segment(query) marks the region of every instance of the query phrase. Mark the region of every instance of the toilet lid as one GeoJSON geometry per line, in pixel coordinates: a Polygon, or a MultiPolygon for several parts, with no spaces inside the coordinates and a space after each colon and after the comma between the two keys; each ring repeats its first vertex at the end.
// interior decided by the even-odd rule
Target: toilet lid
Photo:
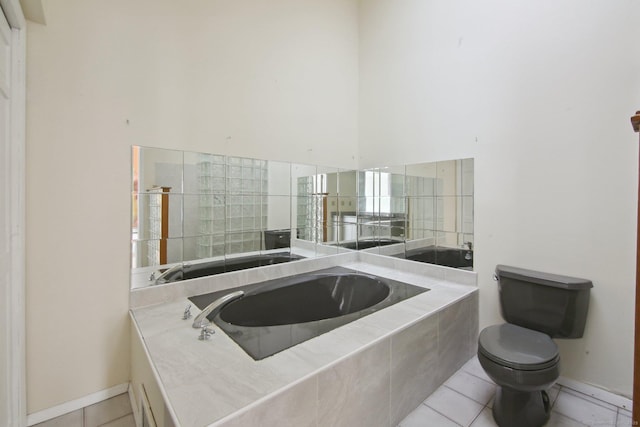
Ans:
{"type": "Polygon", "coordinates": [[[535,370],[547,368],[557,363],[559,359],[559,353],[558,348],[548,335],[512,324],[501,324],[485,328],[480,334],[478,343],[480,352],[486,357],[501,365],[515,369],[524,370],[535,370]]]}

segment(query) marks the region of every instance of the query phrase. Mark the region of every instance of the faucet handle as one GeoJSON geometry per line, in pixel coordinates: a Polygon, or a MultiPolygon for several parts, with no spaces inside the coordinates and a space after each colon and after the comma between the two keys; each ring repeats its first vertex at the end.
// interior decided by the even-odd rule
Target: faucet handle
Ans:
{"type": "Polygon", "coordinates": [[[191,309],[191,304],[188,304],[185,309],[183,315],[182,319],[185,320],[189,319],[192,315],[190,311],[191,309]]]}
{"type": "Polygon", "coordinates": [[[215,333],[215,330],[208,327],[209,325],[210,324],[206,324],[201,327],[201,331],[199,337],[198,335],[198,339],[202,341],[210,339],[208,338],[215,333]]]}

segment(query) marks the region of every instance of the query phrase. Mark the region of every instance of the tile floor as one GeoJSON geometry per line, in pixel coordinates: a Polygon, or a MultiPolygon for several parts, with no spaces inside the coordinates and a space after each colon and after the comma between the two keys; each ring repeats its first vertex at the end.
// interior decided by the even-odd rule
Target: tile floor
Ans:
{"type": "Polygon", "coordinates": [[[124,393],[117,396],[58,417],[35,425],[32,427],[135,427],[135,423],[128,393],[124,393]]]}
{"type": "MultiPolygon", "coordinates": [[[[495,385],[485,374],[476,357],[474,357],[401,422],[398,427],[424,427],[428,426],[449,427],[496,427],[491,411],[495,385]]],[[[548,393],[553,404],[550,420],[545,426],[552,427],[581,427],[585,426],[602,427],[631,427],[631,412],[556,384],[548,393]]]]}

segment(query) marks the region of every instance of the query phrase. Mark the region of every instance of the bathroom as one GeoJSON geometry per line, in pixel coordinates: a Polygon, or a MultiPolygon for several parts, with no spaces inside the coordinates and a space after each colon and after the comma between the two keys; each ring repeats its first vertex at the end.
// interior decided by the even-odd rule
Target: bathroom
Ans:
{"type": "Polygon", "coordinates": [[[639,6],[628,1],[587,5],[574,1],[551,4],[459,1],[455,2],[356,0],[247,2],[85,2],[77,0],[43,4],[47,25],[29,22],[27,29],[27,119],[26,366],[27,414],[36,414],[119,387],[130,380],[129,352],[130,194],[131,146],[138,145],[331,166],[349,169],[474,157],[475,184],[474,269],[478,276],[480,328],[500,321],[493,269],[500,263],[590,278],[594,283],[585,338],[561,343],[563,376],[629,397],[632,385],[634,264],[637,138],[629,128],[628,116],[638,108],[640,58],[631,54],[638,36],[639,6]]]}

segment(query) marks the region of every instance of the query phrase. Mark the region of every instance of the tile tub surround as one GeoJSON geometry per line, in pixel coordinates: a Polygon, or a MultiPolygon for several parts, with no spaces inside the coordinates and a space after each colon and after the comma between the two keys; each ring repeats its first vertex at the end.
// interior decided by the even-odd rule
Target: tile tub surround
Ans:
{"type": "Polygon", "coordinates": [[[445,267],[431,266],[369,254],[354,253],[314,260],[308,263],[309,271],[327,267],[328,260],[348,268],[429,288],[430,291],[394,305],[260,361],[255,361],[214,325],[217,333],[208,341],[199,341],[190,321],[180,320],[187,301],[185,297],[157,305],[132,309],[132,318],[148,354],[168,409],[177,426],[230,426],[251,425],[253,420],[260,420],[262,425],[353,425],[354,420],[370,420],[373,425],[396,425],[447,378],[461,367],[475,352],[475,342],[478,331],[478,302],[475,273],[454,271],[445,267]]]}

